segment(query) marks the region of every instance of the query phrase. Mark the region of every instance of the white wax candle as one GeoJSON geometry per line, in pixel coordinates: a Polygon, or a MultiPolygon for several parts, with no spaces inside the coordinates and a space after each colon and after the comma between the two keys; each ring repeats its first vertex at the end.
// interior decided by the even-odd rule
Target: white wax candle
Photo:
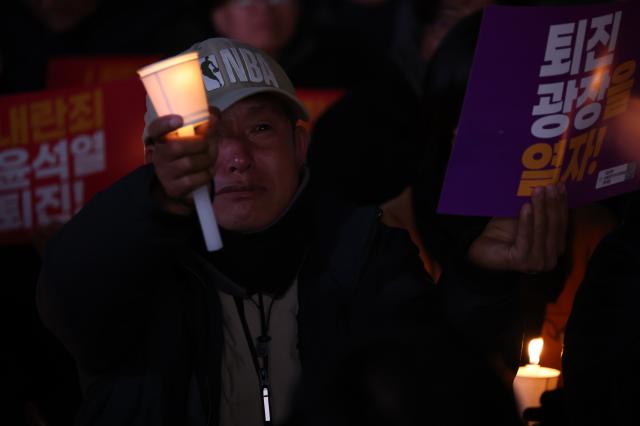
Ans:
{"type": "Polygon", "coordinates": [[[513,385],[519,411],[521,416],[525,408],[532,407],[536,407],[540,406],[540,398],[543,392],[548,390],[552,390],[557,387],[560,371],[552,368],[542,367],[536,364],[529,364],[519,368],[515,379],[513,385]]]}
{"type": "MultiPolygon", "coordinates": [[[[195,205],[205,242],[208,251],[216,251],[222,248],[222,242],[212,205],[212,201],[208,189],[206,185],[197,189],[193,192],[193,196],[195,205]]],[[[177,129],[177,134],[182,137],[191,136],[195,135],[195,130],[193,125],[188,125],[177,129]]]]}

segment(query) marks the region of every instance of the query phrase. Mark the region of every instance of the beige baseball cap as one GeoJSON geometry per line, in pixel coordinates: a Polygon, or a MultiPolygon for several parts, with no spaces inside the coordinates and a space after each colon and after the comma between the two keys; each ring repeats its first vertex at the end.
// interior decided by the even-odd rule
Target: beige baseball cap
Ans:
{"type": "MultiPolygon", "coordinates": [[[[255,47],[235,40],[224,38],[211,38],[195,44],[184,52],[198,52],[201,69],[202,77],[209,105],[214,106],[223,111],[230,106],[243,99],[261,93],[271,93],[279,96],[287,102],[299,119],[308,120],[308,113],[305,107],[297,97],[293,85],[280,65],[268,55],[255,47]]],[[[158,116],[148,96],[146,97],[145,130],[143,138],[147,136],[146,127],[158,116]]]]}

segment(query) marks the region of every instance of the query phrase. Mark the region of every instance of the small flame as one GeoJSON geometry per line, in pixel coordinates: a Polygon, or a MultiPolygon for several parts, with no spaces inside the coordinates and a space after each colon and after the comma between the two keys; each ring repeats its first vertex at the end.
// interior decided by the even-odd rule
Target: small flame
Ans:
{"type": "Polygon", "coordinates": [[[531,340],[528,345],[528,349],[530,364],[538,365],[540,361],[540,356],[542,351],[543,345],[543,338],[537,338],[531,340]]]}

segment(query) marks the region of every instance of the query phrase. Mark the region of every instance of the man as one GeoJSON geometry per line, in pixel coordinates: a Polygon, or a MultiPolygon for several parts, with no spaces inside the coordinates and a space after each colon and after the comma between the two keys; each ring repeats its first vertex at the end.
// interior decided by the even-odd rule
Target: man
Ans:
{"type": "MultiPolygon", "coordinates": [[[[253,425],[285,422],[291,408],[292,396],[300,377],[318,388],[342,358],[356,348],[381,336],[440,323],[437,293],[405,231],[384,226],[379,208],[342,205],[316,197],[304,165],[307,148],[307,134],[297,121],[307,116],[286,75],[275,61],[253,47],[227,39],[209,39],[190,48],[215,64],[221,84],[210,85],[204,81],[212,114],[207,125],[200,127],[193,137],[179,138],[171,133],[183,124],[179,116],[156,117],[152,109],[147,112],[146,155],[148,163],[93,199],[49,244],[39,288],[39,309],[45,321],[76,359],[86,397],[77,424],[160,425],[253,425]],[[215,212],[221,227],[224,249],[206,254],[190,196],[195,189],[210,182],[215,212]]],[[[542,248],[529,213],[523,226],[526,230],[513,238],[510,262],[538,256],[542,248]]],[[[534,199],[536,217],[558,214],[558,205],[534,199]]],[[[490,241],[492,252],[499,253],[498,236],[490,241]]],[[[494,296],[502,306],[505,294],[494,296]]],[[[483,307],[492,305],[484,294],[483,307]]],[[[314,406],[310,415],[323,408],[314,406]]]]}
{"type": "MultiPolygon", "coordinates": [[[[298,0],[211,0],[210,5],[210,23],[213,33],[221,37],[230,38],[255,46],[275,58],[284,69],[297,88],[330,89],[334,90],[352,87],[361,82],[364,70],[373,69],[379,61],[380,49],[379,37],[374,40],[365,38],[352,24],[352,16],[344,28],[337,27],[333,12],[328,11],[326,2],[302,2],[298,0]],[[326,20],[331,16],[331,22],[326,20]]],[[[358,19],[359,26],[363,25],[363,19],[358,19]]],[[[328,9],[333,9],[335,5],[329,5],[328,9]]]]}
{"type": "Polygon", "coordinates": [[[211,2],[211,23],[215,30],[226,37],[239,40],[252,45],[264,51],[274,58],[281,55],[287,44],[291,42],[295,35],[300,17],[300,5],[298,0],[251,0],[235,1],[221,0],[211,2]]]}

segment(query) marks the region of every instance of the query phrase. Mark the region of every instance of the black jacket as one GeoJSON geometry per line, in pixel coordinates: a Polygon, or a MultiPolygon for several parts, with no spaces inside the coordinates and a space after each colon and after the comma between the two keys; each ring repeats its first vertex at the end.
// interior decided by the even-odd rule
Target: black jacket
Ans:
{"type": "MultiPolygon", "coordinates": [[[[47,247],[37,300],[42,318],[77,360],[86,401],[79,415],[78,424],[107,425],[186,425],[191,377],[198,383],[203,412],[216,424],[219,397],[220,364],[222,345],[221,310],[216,288],[214,267],[204,259],[196,217],[178,217],[164,213],[149,195],[154,168],[145,165],[90,201],[54,238],[47,247]]],[[[423,269],[417,253],[406,232],[381,225],[379,209],[366,207],[354,208],[318,201],[314,223],[314,237],[298,277],[299,295],[299,348],[304,376],[322,376],[349,350],[376,336],[449,317],[455,327],[482,334],[494,349],[519,346],[518,324],[504,317],[512,313],[518,290],[506,283],[472,284],[462,274],[438,291],[423,269]]]]}
{"type": "Polygon", "coordinates": [[[627,197],[636,202],[624,223],[602,239],[590,259],[583,281],[578,289],[566,328],[563,357],[563,374],[565,386],[567,425],[626,425],[638,423],[637,407],[640,396],[638,385],[640,374],[635,366],[640,358],[640,311],[637,306],[640,292],[640,192],[627,197]]]}

